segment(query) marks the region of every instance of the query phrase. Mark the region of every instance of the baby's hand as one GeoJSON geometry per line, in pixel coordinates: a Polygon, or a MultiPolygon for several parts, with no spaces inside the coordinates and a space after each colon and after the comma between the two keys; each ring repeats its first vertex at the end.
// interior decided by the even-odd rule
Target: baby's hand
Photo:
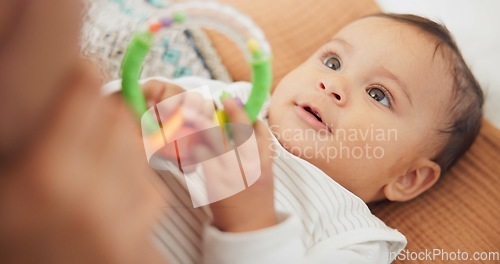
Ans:
{"type": "Polygon", "coordinates": [[[160,102],[173,96],[184,92],[184,89],[174,84],[160,81],[156,80],[151,80],[144,83],[141,87],[145,96],[147,102],[148,108],[152,107],[156,104],[160,103],[160,102]]]}
{"type": "MultiPolygon", "coordinates": [[[[237,142],[239,157],[245,172],[248,188],[234,195],[210,204],[214,219],[212,224],[223,232],[242,232],[260,229],[275,225],[277,223],[274,205],[274,189],[272,173],[272,156],[270,134],[264,124],[258,121],[253,126],[253,131],[245,132],[245,125],[251,130],[252,126],[245,110],[237,104],[235,100],[229,99],[223,101],[224,108],[231,122],[234,141],[237,142]],[[248,135],[253,132],[256,138],[258,149],[248,139],[248,135]],[[250,180],[250,175],[261,176],[254,181],[250,180]]],[[[218,141],[205,138],[204,145],[198,145],[195,150],[195,155],[198,161],[207,160],[207,157],[217,157],[203,163],[203,170],[205,174],[209,197],[229,193],[236,188],[241,185],[241,176],[239,164],[229,155],[216,155],[224,152],[224,146],[218,141]]]]}
{"type": "Polygon", "coordinates": [[[148,107],[156,106],[161,123],[163,127],[163,136],[167,142],[166,146],[157,152],[163,158],[176,162],[178,158],[185,164],[193,164],[192,151],[192,147],[198,140],[195,132],[207,129],[216,126],[214,119],[214,115],[215,111],[214,104],[211,100],[204,99],[200,93],[193,91],[186,91],[179,87],[173,84],[153,80],[145,83],[142,87],[143,91],[148,102],[148,107]],[[177,145],[175,148],[170,144],[177,139],[177,145]]]}
{"type": "Polygon", "coordinates": [[[163,122],[167,121],[171,117],[178,111],[182,113],[184,127],[195,129],[201,129],[212,123],[214,116],[214,103],[210,100],[204,99],[202,95],[196,92],[187,92],[182,88],[176,85],[155,80],[152,80],[145,83],[142,87],[144,93],[149,107],[156,105],[163,122]]]}

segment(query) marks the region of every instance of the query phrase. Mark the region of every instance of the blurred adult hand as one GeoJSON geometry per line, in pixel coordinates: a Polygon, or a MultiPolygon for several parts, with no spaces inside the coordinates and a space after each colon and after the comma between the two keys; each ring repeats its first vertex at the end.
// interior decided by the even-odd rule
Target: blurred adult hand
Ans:
{"type": "Polygon", "coordinates": [[[88,82],[75,82],[60,99],[52,117],[36,134],[36,138],[29,151],[7,167],[0,168],[0,263],[163,263],[162,259],[151,243],[151,230],[164,205],[159,184],[155,184],[156,176],[148,166],[142,145],[139,127],[123,103],[117,98],[101,98],[98,89],[89,88],[88,82]]]}

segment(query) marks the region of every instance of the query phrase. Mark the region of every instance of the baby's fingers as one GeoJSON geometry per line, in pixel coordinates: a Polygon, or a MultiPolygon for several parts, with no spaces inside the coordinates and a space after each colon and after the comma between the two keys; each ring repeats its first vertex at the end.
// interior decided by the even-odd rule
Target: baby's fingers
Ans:
{"type": "Polygon", "coordinates": [[[174,84],[160,81],[156,80],[151,80],[146,82],[142,85],[142,89],[148,103],[148,107],[151,107],[158,103],[162,102],[164,100],[173,96],[184,92],[184,89],[174,84]]]}
{"type": "Polygon", "coordinates": [[[269,152],[267,146],[265,149],[262,147],[270,145],[270,134],[265,124],[259,121],[257,121],[252,125],[250,120],[244,108],[239,105],[234,99],[227,99],[222,102],[229,119],[231,129],[234,130],[233,133],[234,139],[237,145],[240,145],[248,139],[250,135],[254,132],[258,142],[259,148],[261,153],[265,151],[269,152]],[[253,129],[255,131],[249,131],[249,129],[253,129]]]}
{"type": "Polygon", "coordinates": [[[239,123],[251,125],[251,122],[246,112],[243,107],[240,106],[236,101],[236,99],[226,99],[222,101],[224,108],[224,109],[227,114],[229,118],[231,123],[239,123]]]}
{"type": "Polygon", "coordinates": [[[200,93],[194,92],[187,92],[183,103],[184,113],[187,122],[192,120],[196,121],[202,118],[212,121],[215,113],[215,108],[213,102],[204,98],[200,93]]]}
{"type": "Polygon", "coordinates": [[[231,131],[232,137],[236,145],[240,145],[247,141],[253,132],[253,128],[250,120],[246,112],[243,107],[238,104],[235,99],[227,99],[222,102],[226,113],[228,117],[228,127],[231,131]]]}

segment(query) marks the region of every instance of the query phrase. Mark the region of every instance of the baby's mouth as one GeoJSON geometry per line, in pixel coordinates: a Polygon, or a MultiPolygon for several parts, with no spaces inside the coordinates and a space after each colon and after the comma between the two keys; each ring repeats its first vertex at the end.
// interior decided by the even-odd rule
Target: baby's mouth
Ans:
{"type": "Polygon", "coordinates": [[[328,132],[333,133],[330,127],[324,122],[323,117],[322,117],[320,112],[313,107],[312,107],[308,105],[304,105],[300,106],[303,110],[311,115],[317,120],[324,125],[324,126],[328,132]]]}
{"type": "Polygon", "coordinates": [[[320,114],[316,111],[312,109],[312,108],[308,106],[303,106],[304,110],[312,114],[318,121],[323,123],[323,121],[320,114]]]}

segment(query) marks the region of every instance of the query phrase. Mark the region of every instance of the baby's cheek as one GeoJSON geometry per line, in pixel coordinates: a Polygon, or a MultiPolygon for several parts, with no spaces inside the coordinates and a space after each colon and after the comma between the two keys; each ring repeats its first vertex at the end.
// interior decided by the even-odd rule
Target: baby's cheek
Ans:
{"type": "Polygon", "coordinates": [[[398,171],[398,168],[406,164],[414,158],[416,153],[419,151],[419,147],[416,143],[415,138],[409,132],[404,129],[399,129],[397,136],[393,136],[385,141],[380,143],[384,150],[384,154],[383,159],[384,163],[389,169],[398,171]]]}
{"type": "Polygon", "coordinates": [[[347,129],[337,129],[332,141],[328,144],[330,148],[329,152],[331,160],[336,160],[341,162],[352,169],[356,169],[371,170],[375,168],[387,167],[394,162],[395,151],[399,149],[398,142],[398,130],[378,127],[371,125],[362,127],[351,127],[347,129]]]}

